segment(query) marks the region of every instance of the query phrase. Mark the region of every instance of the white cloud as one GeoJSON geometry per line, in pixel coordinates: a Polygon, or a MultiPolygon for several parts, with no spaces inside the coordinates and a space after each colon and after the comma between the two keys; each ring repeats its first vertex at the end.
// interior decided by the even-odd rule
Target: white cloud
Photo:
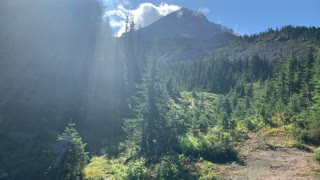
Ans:
{"type": "Polygon", "coordinates": [[[137,9],[130,10],[125,8],[122,4],[118,5],[115,10],[111,10],[106,12],[106,17],[110,19],[110,23],[113,28],[115,28],[119,29],[117,33],[116,34],[118,37],[122,35],[125,31],[125,24],[126,16],[131,14],[136,25],[136,27],[144,27],[149,25],[164,16],[179,9],[180,9],[180,7],[175,5],[171,5],[164,3],[163,3],[158,6],[153,5],[155,4],[149,3],[141,3],[137,9]]]}

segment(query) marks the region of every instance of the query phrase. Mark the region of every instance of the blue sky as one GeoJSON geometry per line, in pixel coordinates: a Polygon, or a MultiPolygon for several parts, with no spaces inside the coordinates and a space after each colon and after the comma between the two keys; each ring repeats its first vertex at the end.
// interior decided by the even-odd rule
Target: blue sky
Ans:
{"type": "MultiPolygon", "coordinates": [[[[296,25],[313,26],[320,27],[320,0],[147,0],[137,0],[133,1],[127,0],[103,0],[108,7],[106,11],[117,10],[121,9],[130,11],[131,14],[135,14],[134,18],[137,23],[136,24],[142,23],[148,25],[148,23],[144,23],[143,18],[149,18],[148,22],[153,16],[147,15],[154,9],[160,12],[166,12],[168,13],[174,10],[178,7],[185,7],[192,10],[198,11],[202,11],[211,22],[222,24],[241,34],[251,34],[264,31],[271,27],[272,28],[281,27],[287,25],[296,25]],[[170,8],[168,12],[163,9],[170,8]],[[155,6],[150,9],[150,4],[155,6]],[[147,6],[140,7],[145,4],[149,5],[147,6]]],[[[113,22],[113,26],[116,32],[121,29],[120,25],[123,21],[121,17],[115,17],[115,12],[109,16],[113,22]]],[[[157,19],[160,17],[154,17],[157,19]]]]}

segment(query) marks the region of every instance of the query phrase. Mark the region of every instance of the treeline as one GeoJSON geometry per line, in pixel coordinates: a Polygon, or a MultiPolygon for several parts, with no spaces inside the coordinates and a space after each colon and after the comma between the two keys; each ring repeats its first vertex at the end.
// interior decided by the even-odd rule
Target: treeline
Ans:
{"type": "Polygon", "coordinates": [[[316,129],[319,127],[315,109],[319,106],[319,51],[311,47],[303,56],[297,58],[293,52],[288,57],[271,61],[258,55],[252,57],[245,60],[212,59],[208,60],[194,62],[187,64],[177,64],[174,66],[164,66],[163,76],[173,82],[175,91],[204,91],[214,93],[223,94],[230,105],[225,106],[225,111],[231,114],[228,118],[229,123],[237,123],[246,119],[247,128],[252,130],[266,126],[276,126],[280,124],[287,124],[291,123],[295,126],[294,131],[300,142],[319,144],[319,133],[316,129]],[[275,116],[280,116],[281,122],[275,122],[275,116]]]}
{"type": "Polygon", "coordinates": [[[233,88],[242,95],[245,93],[245,84],[259,80],[263,81],[272,76],[272,71],[273,67],[267,59],[259,57],[259,55],[256,55],[251,58],[235,60],[229,60],[228,58],[212,59],[187,63],[182,63],[174,65],[163,65],[163,72],[164,76],[175,84],[175,88],[180,91],[182,90],[189,91],[205,91],[213,93],[225,94],[229,92],[233,88]]]}
{"type": "Polygon", "coordinates": [[[319,44],[320,40],[320,29],[319,27],[315,27],[295,26],[290,25],[275,29],[269,28],[266,32],[262,32],[257,34],[247,35],[240,36],[238,40],[240,41],[247,42],[252,42],[262,40],[266,38],[273,38],[276,40],[284,41],[289,40],[302,40],[307,41],[309,40],[316,44],[319,44]]]}

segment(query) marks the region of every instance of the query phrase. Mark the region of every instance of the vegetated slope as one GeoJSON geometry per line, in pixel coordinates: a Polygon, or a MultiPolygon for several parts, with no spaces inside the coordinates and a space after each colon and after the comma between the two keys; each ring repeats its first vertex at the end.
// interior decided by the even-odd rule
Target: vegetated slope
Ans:
{"type": "Polygon", "coordinates": [[[246,35],[240,37],[235,41],[229,44],[224,47],[218,48],[212,51],[212,55],[214,58],[227,57],[230,59],[244,59],[249,58],[258,53],[262,58],[266,58],[270,60],[281,59],[289,54],[293,52],[299,57],[304,54],[307,49],[311,46],[319,46],[320,42],[320,28],[314,27],[292,26],[288,25],[281,28],[273,29],[269,29],[268,31],[257,34],[251,35],[250,36],[246,35]]]}
{"type": "MultiPolygon", "coordinates": [[[[307,62],[309,57],[316,55],[319,48],[320,36],[320,28],[310,27],[311,28],[287,26],[279,30],[271,30],[257,35],[247,36],[242,36],[227,45],[210,51],[210,57],[190,62],[176,61],[172,63],[164,63],[164,73],[172,78],[177,87],[182,88],[189,91],[193,90],[201,90],[219,93],[227,93],[232,88],[239,88],[239,83],[244,84],[247,82],[253,82],[259,79],[265,80],[270,77],[280,76],[279,70],[287,68],[285,64],[286,60],[292,55],[299,60],[302,64],[307,62]],[[315,51],[310,52],[310,48],[315,51]]],[[[299,68],[311,68],[312,61],[308,66],[303,65],[299,68]]]]}
{"type": "MultiPolygon", "coordinates": [[[[201,92],[182,92],[169,101],[170,111],[167,115],[168,127],[164,130],[170,134],[174,132],[176,136],[177,140],[167,148],[174,147],[164,155],[160,155],[156,157],[151,157],[155,160],[150,161],[148,156],[140,156],[140,151],[139,144],[133,145],[130,143],[135,137],[130,136],[127,141],[119,146],[119,154],[114,154],[111,152],[106,152],[107,156],[93,157],[90,163],[85,169],[85,176],[88,178],[100,177],[101,178],[124,179],[134,179],[138,178],[153,179],[186,179],[217,178],[215,171],[216,166],[215,162],[229,162],[236,159],[236,152],[233,148],[234,142],[234,136],[220,126],[223,122],[219,119],[215,118],[225,111],[221,107],[223,103],[223,97],[216,94],[201,92]]],[[[161,139],[153,140],[160,144],[161,139]]],[[[135,124],[136,129],[140,125],[135,124]]],[[[241,132],[235,134],[241,135],[241,132]]]]}
{"type": "MultiPolygon", "coordinates": [[[[122,177],[139,178],[153,177],[165,179],[208,176],[215,177],[213,172],[216,163],[237,161],[239,157],[234,145],[244,139],[249,131],[257,131],[264,127],[276,127],[290,122],[294,127],[290,134],[296,137],[296,146],[302,146],[305,142],[315,146],[319,145],[319,83],[319,29],[312,28],[300,31],[294,27],[287,32],[280,30],[288,39],[280,37],[277,47],[264,55],[251,56],[251,53],[261,54],[278,41],[277,35],[271,33],[272,41],[266,46],[259,43],[267,39],[262,36],[244,37],[229,46],[224,46],[236,38],[231,32],[218,25],[210,24],[201,14],[182,9],[182,13],[176,12],[168,17],[177,22],[181,19],[187,23],[173,23],[172,32],[183,31],[183,38],[176,34],[177,38],[156,28],[152,29],[162,38],[155,42],[156,46],[133,40],[144,36],[140,31],[129,33],[126,40],[124,51],[114,53],[112,40],[101,35],[97,3],[90,4],[88,11],[81,11],[85,6],[79,7],[77,20],[73,19],[69,10],[56,16],[56,11],[44,2],[27,13],[17,10],[21,16],[17,16],[17,21],[11,21],[11,15],[16,16],[13,11],[7,16],[0,16],[1,23],[8,24],[0,33],[2,68],[0,81],[3,98],[0,105],[0,154],[0,171],[8,172],[10,177],[18,179],[42,179],[43,173],[49,165],[53,152],[52,147],[59,129],[71,120],[78,123],[81,132],[85,132],[84,140],[88,140],[89,145],[96,144],[109,145],[115,133],[121,133],[120,125],[121,117],[125,116],[132,134],[138,135],[129,137],[114,153],[106,152],[116,157],[123,152],[131,152],[121,157],[124,161],[117,160],[111,174],[122,177]],[[144,66],[138,68],[135,60],[146,55],[137,56],[135,48],[137,44],[147,52],[154,47],[158,52],[155,59],[165,63],[174,61],[201,60],[197,62],[179,64],[169,63],[169,68],[160,70],[164,74],[157,78],[146,68],[149,77],[140,79],[144,66]],[[286,47],[280,61],[272,61],[274,52],[282,47],[286,47]],[[132,103],[132,97],[136,91],[144,96],[138,103],[132,103]],[[247,45],[254,48],[243,49],[244,55],[239,54],[236,49],[247,45]],[[51,26],[47,26],[47,21],[58,30],[60,36],[52,32],[51,26]],[[62,26],[61,21],[52,17],[60,17],[68,26],[62,26]],[[39,32],[31,36],[25,36],[25,32],[39,32]],[[44,17],[42,5],[51,12],[45,10],[44,17]],[[195,28],[197,21],[202,28],[195,28]],[[300,39],[304,36],[308,37],[306,41],[300,39]],[[209,91],[217,94],[205,93],[201,91],[209,91]],[[39,14],[36,19],[31,17],[35,14],[39,14]],[[87,23],[80,17],[87,17],[87,23]],[[230,54],[224,54],[229,47],[230,54]],[[19,30],[11,34],[11,29],[19,30]],[[167,137],[173,138],[169,144],[167,137]],[[212,50],[223,45],[222,49],[212,50]],[[37,28],[46,28],[47,32],[37,28]],[[133,111],[132,106],[135,110],[142,107],[139,111],[133,111]],[[175,24],[181,26],[174,29],[175,24]],[[140,83],[139,89],[135,83],[140,83]],[[149,175],[147,170],[153,170],[149,175]],[[139,126],[144,127],[142,132],[139,126]],[[291,30],[296,33],[290,34],[291,30]],[[139,142],[143,139],[144,144],[139,142]]],[[[156,27],[167,28],[163,18],[156,27]]],[[[154,64],[152,72],[162,68],[154,64]]],[[[0,5],[1,13],[8,11],[0,5]]]]}
{"type": "MultiPolygon", "coordinates": [[[[289,179],[315,179],[320,172],[320,167],[318,162],[314,158],[315,153],[308,151],[298,149],[294,147],[294,140],[290,135],[293,125],[286,125],[273,128],[265,126],[258,132],[250,132],[246,127],[247,121],[241,120],[236,122],[236,128],[232,131],[223,128],[224,120],[220,118],[224,113],[226,105],[224,100],[227,96],[203,92],[181,92],[180,96],[171,101],[171,105],[175,112],[171,115],[174,124],[179,124],[180,129],[177,129],[185,133],[180,134],[180,140],[179,145],[182,145],[184,149],[179,157],[168,155],[161,159],[163,161],[145,165],[145,158],[136,156],[137,149],[128,148],[125,143],[120,146],[120,154],[116,155],[107,152],[108,156],[93,157],[90,164],[85,169],[85,174],[87,178],[93,177],[120,179],[137,178],[160,179],[158,178],[171,179],[179,178],[188,179],[213,179],[218,178],[231,180],[232,179],[289,179]],[[229,156],[224,154],[226,146],[222,146],[229,142],[234,147],[239,150],[239,160],[233,160],[225,162],[219,162],[218,158],[210,159],[207,153],[208,148],[212,154],[222,152],[221,157],[226,158],[229,156]]],[[[240,99],[239,103],[245,105],[245,99],[240,99]]]]}
{"type": "MultiPolygon", "coordinates": [[[[260,132],[269,128],[274,129],[287,125],[291,126],[284,134],[294,139],[288,149],[279,147],[267,141],[260,144],[261,139],[256,136],[252,137],[253,141],[268,148],[250,152],[245,155],[246,145],[250,145],[250,139],[243,144],[239,144],[240,155],[248,166],[234,165],[227,165],[225,175],[230,174],[236,178],[260,179],[268,176],[276,178],[284,178],[283,173],[290,178],[314,178],[319,172],[318,168],[319,164],[313,160],[315,154],[309,154],[296,149],[291,149],[292,146],[301,149],[314,149],[320,145],[319,126],[319,89],[320,67],[319,28],[293,27],[288,26],[278,31],[271,31],[252,37],[243,37],[231,44],[220,49],[213,50],[213,58],[192,62],[181,62],[163,66],[163,75],[172,81],[176,90],[199,91],[211,92],[224,95],[223,105],[220,110],[224,112],[214,118],[223,123],[219,126],[234,135],[240,132],[260,132]],[[274,42],[273,40],[283,36],[288,37],[280,42],[274,42]],[[292,166],[292,170],[288,166],[294,162],[301,162],[300,165],[292,166]],[[269,39],[268,46],[261,46],[260,43],[269,39]],[[274,51],[282,48],[286,50],[278,55],[274,51]],[[237,52],[237,48],[243,49],[243,54],[237,52]],[[280,162],[285,158],[289,158],[289,162],[280,162]],[[268,166],[274,169],[273,174],[268,166]],[[227,53],[219,55],[219,51],[227,53]],[[257,171],[258,175],[254,175],[253,171],[257,171]],[[312,174],[305,174],[304,170],[312,174]],[[246,171],[250,175],[245,175],[246,171]]],[[[238,134],[232,139],[236,142],[244,138],[238,134]]],[[[280,142],[286,142],[280,139],[280,142]]]]}

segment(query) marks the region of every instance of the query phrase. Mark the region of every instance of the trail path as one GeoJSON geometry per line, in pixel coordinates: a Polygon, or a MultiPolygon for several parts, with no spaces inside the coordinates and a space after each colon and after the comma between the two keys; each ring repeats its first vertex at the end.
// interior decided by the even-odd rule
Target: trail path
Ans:
{"type": "Polygon", "coordinates": [[[247,140],[241,145],[240,154],[244,163],[235,163],[223,165],[219,165],[217,170],[219,175],[224,179],[231,180],[301,180],[313,180],[320,179],[316,174],[320,175],[320,165],[313,159],[314,153],[299,150],[295,148],[290,148],[285,144],[289,140],[283,135],[266,138],[260,137],[252,132],[247,140]]]}

